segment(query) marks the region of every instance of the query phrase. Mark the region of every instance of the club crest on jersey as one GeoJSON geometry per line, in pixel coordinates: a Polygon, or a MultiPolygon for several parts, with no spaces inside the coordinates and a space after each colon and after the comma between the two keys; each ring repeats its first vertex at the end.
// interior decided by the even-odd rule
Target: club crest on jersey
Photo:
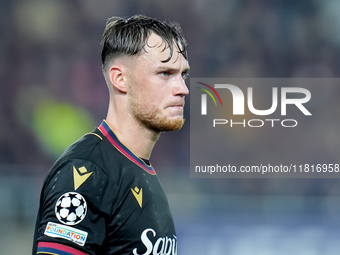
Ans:
{"type": "Polygon", "coordinates": [[[57,200],[57,202],[55,206],[55,213],[58,220],[62,223],[68,225],[75,225],[79,223],[85,218],[87,211],[87,205],[86,201],[83,196],[78,193],[74,192],[68,192],[64,194],[57,200]]]}

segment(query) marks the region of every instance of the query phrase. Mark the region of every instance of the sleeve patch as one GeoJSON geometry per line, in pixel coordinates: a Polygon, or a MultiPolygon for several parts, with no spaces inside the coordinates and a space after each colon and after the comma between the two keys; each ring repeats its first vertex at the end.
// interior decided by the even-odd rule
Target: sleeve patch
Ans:
{"type": "Polygon", "coordinates": [[[57,202],[55,208],[55,212],[56,216],[61,223],[68,225],[75,225],[79,223],[85,218],[87,211],[87,205],[86,201],[84,197],[78,193],[74,192],[68,192],[64,194],[57,200],[57,202]]]}
{"type": "Polygon", "coordinates": [[[44,234],[51,237],[60,238],[68,240],[81,246],[84,246],[88,233],[84,231],[78,229],[63,225],[51,222],[48,222],[44,234]]]}

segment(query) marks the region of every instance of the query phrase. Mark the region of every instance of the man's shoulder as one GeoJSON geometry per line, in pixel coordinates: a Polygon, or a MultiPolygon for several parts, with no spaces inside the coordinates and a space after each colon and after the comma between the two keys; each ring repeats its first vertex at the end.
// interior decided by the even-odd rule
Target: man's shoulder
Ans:
{"type": "Polygon", "coordinates": [[[120,168],[118,167],[121,160],[119,154],[115,148],[108,143],[107,139],[97,129],[94,132],[86,134],[74,143],[68,147],[62,155],[56,161],[50,170],[45,179],[44,189],[46,194],[53,193],[57,197],[67,191],[76,191],[86,195],[94,193],[94,197],[99,196],[103,191],[100,189],[97,190],[93,187],[103,187],[109,184],[111,185],[115,185],[114,181],[119,179],[115,176],[119,176],[120,168]]]}
{"type": "Polygon", "coordinates": [[[52,167],[50,175],[61,170],[63,173],[63,169],[70,169],[70,165],[72,167],[80,168],[84,166],[87,168],[93,168],[105,175],[110,174],[115,174],[115,172],[119,171],[119,166],[124,165],[126,159],[107,139],[97,128],[92,132],[86,134],[67,148],[64,152],[56,161],[52,167]]]}
{"type": "Polygon", "coordinates": [[[95,150],[99,148],[98,146],[101,145],[104,138],[97,130],[93,130],[95,131],[86,134],[69,146],[59,158],[57,161],[73,158],[77,158],[90,159],[92,154],[96,151],[95,150]]]}
{"type": "Polygon", "coordinates": [[[99,166],[103,165],[107,161],[115,161],[119,159],[119,154],[115,148],[108,142],[106,137],[97,129],[92,132],[86,134],[79,139],[68,147],[60,157],[55,161],[54,168],[58,167],[68,161],[78,160],[89,161],[93,163],[98,164],[99,166]]]}

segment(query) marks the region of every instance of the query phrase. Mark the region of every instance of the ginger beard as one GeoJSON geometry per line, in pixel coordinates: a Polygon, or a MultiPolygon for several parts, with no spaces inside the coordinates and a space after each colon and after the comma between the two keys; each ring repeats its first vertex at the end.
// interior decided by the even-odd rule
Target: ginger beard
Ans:
{"type": "Polygon", "coordinates": [[[175,131],[181,129],[184,124],[185,120],[183,116],[169,117],[164,113],[162,113],[161,109],[156,105],[150,103],[142,102],[144,101],[142,97],[135,93],[131,93],[131,99],[129,104],[131,112],[135,119],[145,127],[156,132],[175,131]]]}
{"type": "Polygon", "coordinates": [[[132,117],[142,126],[159,133],[159,132],[179,130],[183,126],[184,122],[183,114],[184,98],[187,94],[187,89],[182,77],[182,73],[188,68],[188,63],[174,42],[174,51],[170,59],[164,63],[164,60],[168,59],[171,53],[169,47],[160,36],[152,33],[149,37],[143,53],[134,58],[130,58],[128,63],[129,67],[127,73],[127,82],[129,89],[129,95],[128,103],[132,117]],[[172,70],[171,79],[164,79],[159,73],[167,73],[168,70],[172,70]],[[177,78],[180,74],[181,78],[177,78]]]}

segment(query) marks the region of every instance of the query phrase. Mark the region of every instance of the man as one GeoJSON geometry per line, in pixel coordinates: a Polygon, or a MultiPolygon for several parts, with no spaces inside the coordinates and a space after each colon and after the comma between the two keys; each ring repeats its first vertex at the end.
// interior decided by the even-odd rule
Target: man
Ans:
{"type": "Polygon", "coordinates": [[[161,132],[181,129],[184,122],[183,114],[184,98],[189,92],[184,82],[189,70],[186,49],[186,42],[178,25],[165,23],[139,14],[126,20],[115,17],[108,20],[102,39],[102,51],[103,73],[109,89],[110,97],[107,118],[91,133],[85,135],[67,149],[54,165],[44,183],[36,226],[33,254],[177,254],[177,241],[173,221],[165,194],[154,169],[149,161],[154,146],[161,132]]]}

